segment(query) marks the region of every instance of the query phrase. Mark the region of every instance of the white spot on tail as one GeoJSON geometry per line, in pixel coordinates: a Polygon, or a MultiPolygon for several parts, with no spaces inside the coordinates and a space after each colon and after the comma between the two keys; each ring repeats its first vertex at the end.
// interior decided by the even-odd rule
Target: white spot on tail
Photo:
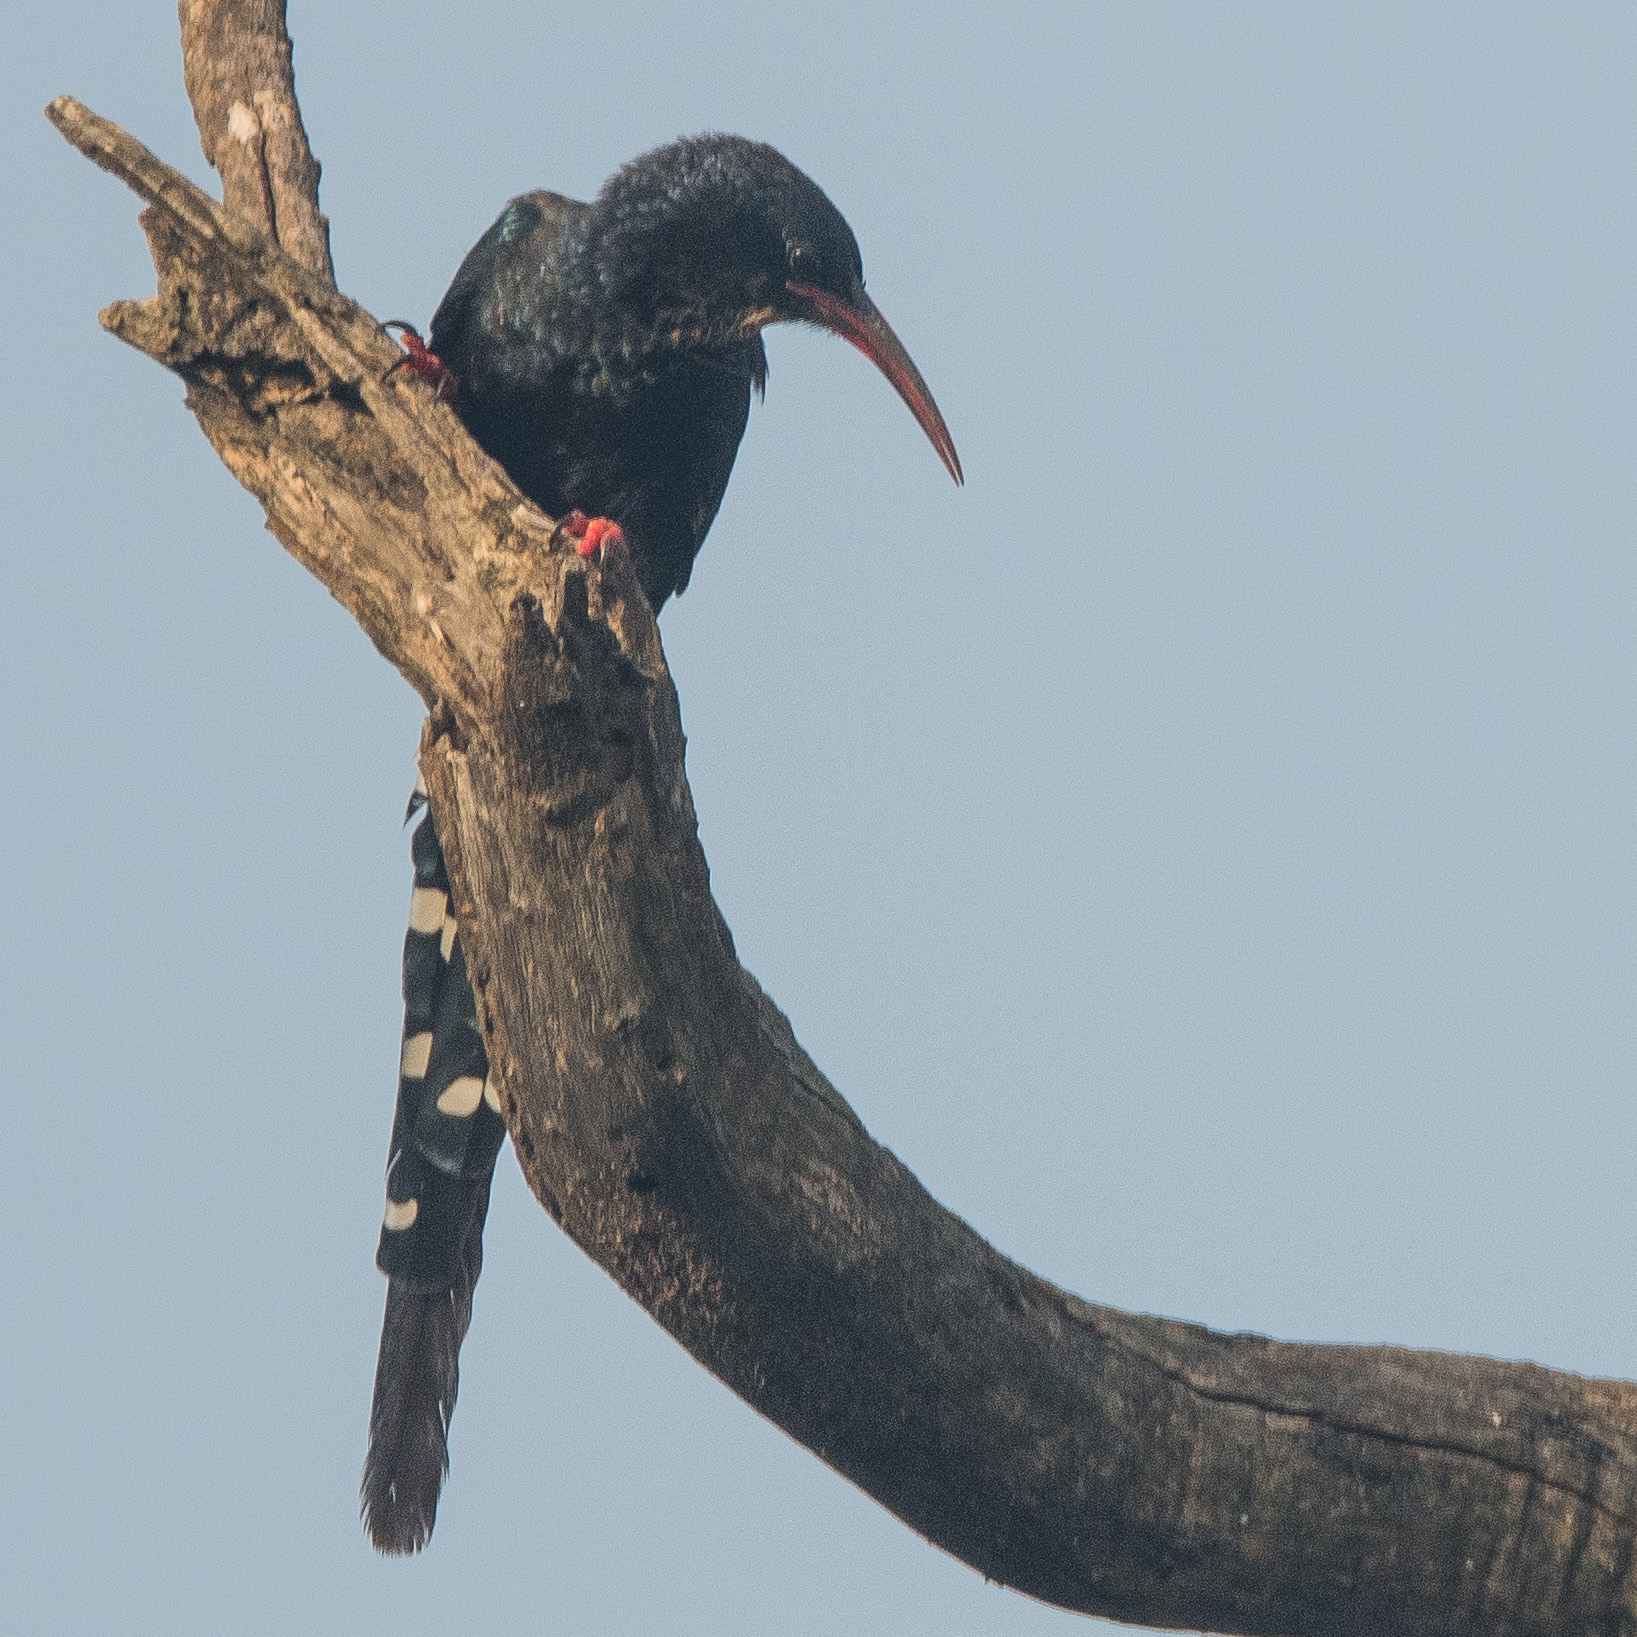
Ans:
{"type": "Polygon", "coordinates": [[[421,1079],[425,1077],[433,1044],[433,1035],[429,1030],[407,1038],[403,1043],[400,1067],[401,1077],[409,1079],[421,1079]]]}
{"type": "Polygon", "coordinates": [[[389,1198],[386,1203],[383,1221],[384,1227],[390,1232],[403,1232],[413,1225],[418,1215],[419,1206],[418,1199],[412,1198],[403,1202],[394,1201],[389,1198]]]}
{"type": "Polygon", "coordinates": [[[247,145],[257,140],[262,132],[261,122],[254,111],[244,101],[235,101],[229,109],[227,127],[229,136],[241,143],[247,145]]]}
{"type": "Polygon", "coordinates": [[[482,1098],[497,1115],[502,1113],[498,1092],[493,1083],[492,1076],[486,1078],[483,1084],[482,1098]]]}
{"type": "Polygon", "coordinates": [[[446,917],[442,924],[442,935],[440,947],[442,958],[446,963],[450,960],[458,929],[458,925],[454,917],[446,917]]]}
{"type": "Polygon", "coordinates": [[[448,895],[443,889],[424,887],[415,887],[412,892],[409,919],[410,929],[419,934],[431,934],[439,931],[446,917],[448,895]]]}
{"type": "Polygon", "coordinates": [[[437,1098],[437,1107],[440,1112],[453,1117],[464,1118],[472,1116],[483,1097],[483,1083],[474,1076],[463,1076],[453,1081],[437,1098]]]}

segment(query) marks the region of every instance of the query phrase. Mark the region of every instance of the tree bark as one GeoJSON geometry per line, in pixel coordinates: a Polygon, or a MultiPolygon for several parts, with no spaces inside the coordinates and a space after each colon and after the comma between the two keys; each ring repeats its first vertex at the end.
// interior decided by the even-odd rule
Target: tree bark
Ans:
{"type": "Polygon", "coordinates": [[[1281,1343],[1092,1306],[1016,1266],[939,1206],[859,1122],[737,959],[710,889],[685,773],[679,712],[654,620],[624,562],[581,563],[424,386],[391,369],[398,351],[371,317],[108,123],[64,97],[48,113],[71,142],[138,191],[159,275],[158,297],[107,308],[103,325],[183,377],[191,410],[230,469],[263,502],[272,531],[344,604],[430,707],[422,753],[496,1082],[525,1177],[562,1228],[709,1369],[760,1411],[936,1543],[994,1579],[1061,1606],[1142,1624],[1232,1632],[1397,1637],[1637,1633],[1637,1388],[1477,1357],[1281,1343]]]}
{"type": "Polygon", "coordinates": [[[222,178],[224,206],[246,217],[299,263],[334,287],[328,223],[318,206],[319,163],[311,153],[295,95],[291,41],[285,27],[285,0],[179,0],[186,88],[195,113],[205,157],[222,178]]]}

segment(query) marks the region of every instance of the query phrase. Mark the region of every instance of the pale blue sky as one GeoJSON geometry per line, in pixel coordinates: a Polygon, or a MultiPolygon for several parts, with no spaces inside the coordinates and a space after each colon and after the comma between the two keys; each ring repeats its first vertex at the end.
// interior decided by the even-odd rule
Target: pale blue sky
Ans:
{"type": "MultiPolygon", "coordinates": [[[[512,193],[539,185],[584,195],[621,160],[680,133],[726,128],[774,142],[825,186],[857,231],[872,291],[936,391],[969,475],[958,492],[886,383],[832,337],[774,332],[771,382],[689,593],[664,616],[712,879],[743,956],[872,1130],[999,1247],[1090,1299],[1284,1336],[1494,1352],[1594,1373],[1634,1375],[1637,579],[1637,20],[1630,7],[1501,5],[525,7],[294,6],[299,94],[324,174],[341,286],[381,316],[428,318],[461,255],[512,193]]],[[[39,109],[68,90],[206,180],[180,79],[174,7],[91,4],[17,12],[4,68],[4,511],[5,1018],[0,1586],[18,1632],[61,1633],[1025,1633],[1092,1629],[995,1588],[926,1545],[722,1390],[560,1236],[503,1156],[437,1536],[415,1563],[376,1560],[355,1521],[382,1286],[372,1262],[393,1093],[416,700],[319,586],[282,553],[181,408],[179,383],[95,328],[97,306],[153,287],[131,197],[65,147],[39,109]]]]}

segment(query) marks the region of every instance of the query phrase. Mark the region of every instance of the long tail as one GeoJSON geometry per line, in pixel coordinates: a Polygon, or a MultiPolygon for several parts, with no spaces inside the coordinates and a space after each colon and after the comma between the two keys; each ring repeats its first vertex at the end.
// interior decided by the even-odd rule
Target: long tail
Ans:
{"type": "MultiPolygon", "coordinates": [[[[376,1262],[389,1279],[361,1494],[361,1511],[373,1544],[385,1554],[419,1551],[429,1540],[448,1463],[447,1435],[458,1388],[458,1361],[482,1264],[482,1236],[494,1166],[505,1131],[476,1019],[475,1004],[450,906],[444,856],[428,811],[412,838],[415,879],[403,965],[405,1019],[398,1094],[388,1166],[386,1208],[376,1262]]],[[[411,815],[426,798],[418,785],[411,815]]]]}
{"type": "Polygon", "coordinates": [[[482,1264],[482,1232],[489,1196],[487,1181],[478,1192],[470,1226],[463,1240],[456,1284],[442,1292],[422,1293],[400,1278],[389,1281],[370,1420],[370,1440],[361,1489],[361,1510],[372,1544],[383,1553],[401,1556],[421,1549],[430,1540],[441,1488],[449,1466],[447,1435],[458,1389],[458,1354],[471,1320],[473,1295],[482,1264]]]}

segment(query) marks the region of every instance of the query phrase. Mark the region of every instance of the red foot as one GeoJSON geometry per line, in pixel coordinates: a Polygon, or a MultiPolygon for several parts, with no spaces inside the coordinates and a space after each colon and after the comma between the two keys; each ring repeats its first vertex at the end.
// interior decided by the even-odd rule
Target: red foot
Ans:
{"type": "Polygon", "coordinates": [[[403,368],[434,385],[436,399],[453,405],[457,402],[458,390],[456,377],[425,344],[417,329],[406,321],[391,320],[382,325],[387,330],[397,330],[404,353],[392,369],[403,368]]]}
{"type": "Polygon", "coordinates": [[[577,509],[562,517],[556,529],[567,537],[576,541],[576,553],[583,558],[625,549],[623,532],[619,524],[606,517],[589,518],[577,509]]]}

